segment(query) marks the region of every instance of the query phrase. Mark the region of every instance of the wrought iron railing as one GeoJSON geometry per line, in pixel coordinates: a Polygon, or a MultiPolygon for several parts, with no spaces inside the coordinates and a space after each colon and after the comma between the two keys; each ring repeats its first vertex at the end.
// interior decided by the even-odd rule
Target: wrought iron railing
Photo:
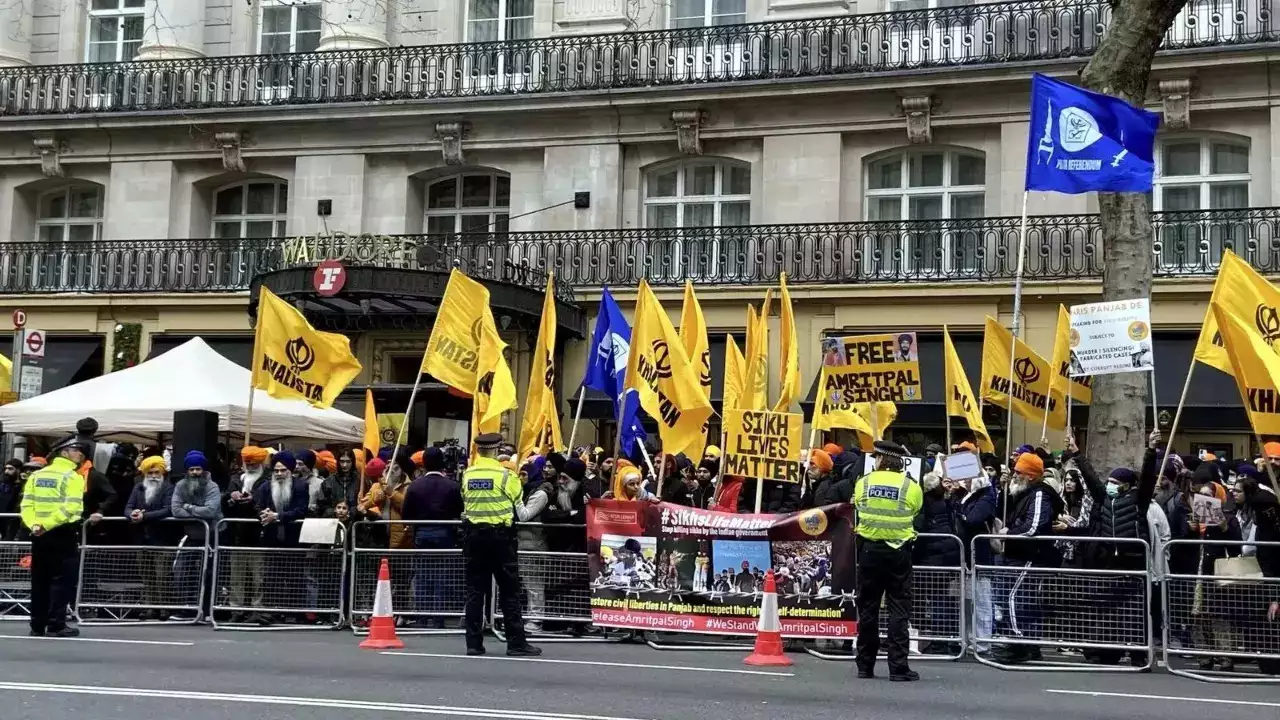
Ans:
{"type": "MultiPolygon", "coordinates": [[[[1028,0],[1022,1],[742,25],[463,44],[289,54],[6,68],[0,71],[0,115],[30,115],[403,100],[596,90],[880,72],[923,68],[1084,57],[1094,52],[1113,12],[1108,0],[1028,0]]],[[[1170,29],[1163,47],[1173,49],[1252,44],[1280,39],[1272,22],[1270,0],[1191,0],[1170,29]]]]}
{"type": "MultiPolygon", "coordinates": [[[[301,239],[104,241],[85,243],[12,242],[0,244],[0,294],[66,293],[230,292],[247,290],[253,278],[263,273],[312,265],[320,259],[336,258],[351,266],[444,271],[456,266],[474,277],[541,288],[547,270],[555,271],[563,299],[572,299],[574,288],[635,285],[643,277],[653,285],[774,283],[784,271],[792,284],[845,284],[1009,281],[1015,276],[1019,218],[999,217],[942,221],[870,222],[665,230],[610,230],[431,236],[426,235],[334,237],[301,239]]],[[[1224,250],[1231,249],[1263,273],[1280,273],[1280,208],[1154,213],[1153,257],[1157,276],[1207,276],[1215,273],[1224,250]]],[[[1102,268],[1101,228],[1096,215],[1030,217],[1025,277],[1030,280],[1080,280],[1100,277],[1102,268]]]]}

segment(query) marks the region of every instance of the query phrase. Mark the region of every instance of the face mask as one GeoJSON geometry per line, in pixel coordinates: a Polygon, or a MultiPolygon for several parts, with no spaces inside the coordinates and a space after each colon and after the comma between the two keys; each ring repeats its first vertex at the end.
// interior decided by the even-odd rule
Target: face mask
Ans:
{"type": "Polygon", "coordinates": [[[1119,485],[1112,483],[1108,483],[1106,487],[1106,493],[1108,496],[1113,498],[1119,496],[1119,485]]]}

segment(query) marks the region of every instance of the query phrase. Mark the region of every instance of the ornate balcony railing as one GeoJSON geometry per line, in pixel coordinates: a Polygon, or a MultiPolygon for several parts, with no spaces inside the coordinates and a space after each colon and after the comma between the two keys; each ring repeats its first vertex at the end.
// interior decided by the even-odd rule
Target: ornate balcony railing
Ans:
{"type": "MultiPolygon", "coordinates": [[[[554,270],[563,300],[572,300],[575,287],[632,286],[645,277],[653,285],[775,283],[783,271],[791,284],[847,284],[1009,281],[1015,276],[1019,218],[1001,217],[943,221],[871,222],[675,230],[612,230],[435,236],[327,236],[322,238],[113,241],[78,243],[13,242],[0,244],[0,294],[58,293],[243,292],[257,275],[334,258],[350,265],[445,271],[454,266],[477,278],[541,287],[547,270],[554,270]]],[[[1280,273],[1280,208],[1154,213],[1153,255],[1157,276],[1210,276],[1215,272],[1225,249],[1231,249],[1263,273],[1280,273]]],[[[1031,217],[1028,222],[1026,279],[1059,281],[1098,278],[1102,269],[1101,229],[1096,215],[1031,217]]]]}
{"type": "MultiPolygon", "coordinates": [[[[514,41],[290,54],[7,68],[0,70],[0,115],[35,115],[407,100],[596,90],[867,73],[912,69],[1086,57],[1094,51],[1112,16],[1108,0],[1028,0],[806,20],[585,36],[563,36],[514,41]]],[[[1175,21],[1164,42],[1166,50],[1250,44],[1280,39],[1272,21],[1271,0],[1192,0],[1175,21]]]]}

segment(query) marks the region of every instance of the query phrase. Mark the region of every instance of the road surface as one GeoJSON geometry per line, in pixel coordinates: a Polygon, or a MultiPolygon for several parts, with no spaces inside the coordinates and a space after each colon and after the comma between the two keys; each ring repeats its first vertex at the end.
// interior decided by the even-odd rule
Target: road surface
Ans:
{"type": "Polygon", "coordinates": [[[748,669],[737,652],[658,652],[643,645],[546,643],[541,659],[507,659],[491,637],[486,658],[466,658],[460,636],[406,636],[406,651],[384,653],[360,650],[350,632],[216,632],[203,627],[87,628],[79,640],[31,639],[20,622],[0,624],[0,718],[7,720],[149,720],[160,717],[187,720],[257,719],[374,720],[420,717],[526,720],[792,720],[961,720],[1094,720],[1111,717],[1139,720],[1208,717],[1218,720],[1280,720],[1280,690],[1275,686],[1236,686],[1204,684],[1158,672],[1143,675],[1051,672],[1007,673],[972,663],[916,662],[923,681],[912,684],[854,680],[852,665],[796,655],[794,667],[775,670],[748,669]]]}

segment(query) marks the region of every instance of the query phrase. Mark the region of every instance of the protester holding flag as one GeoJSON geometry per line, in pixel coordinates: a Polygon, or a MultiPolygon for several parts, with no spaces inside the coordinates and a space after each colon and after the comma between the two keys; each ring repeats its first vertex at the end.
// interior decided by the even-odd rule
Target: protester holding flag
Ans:
{"type": "MultiPolygon", "coordinates": [[[[588,360],[587,368],[581,385],[608,395],[612,401],[614,418],[618,419],[621,430],[618,442],[618,451],[621,456],[629,456],[637,444],[645,442],[645,434],[637,415],[640,405],[638,395],[626,388],[626,374],[629,361],[632,331],[621,310],[607,288],[604,288],[590,345],[594,349],[588,360]]],[[[606,480],[610,480],[613,467],[613,458],[601,455],[599,472],[606,480]]]]}

